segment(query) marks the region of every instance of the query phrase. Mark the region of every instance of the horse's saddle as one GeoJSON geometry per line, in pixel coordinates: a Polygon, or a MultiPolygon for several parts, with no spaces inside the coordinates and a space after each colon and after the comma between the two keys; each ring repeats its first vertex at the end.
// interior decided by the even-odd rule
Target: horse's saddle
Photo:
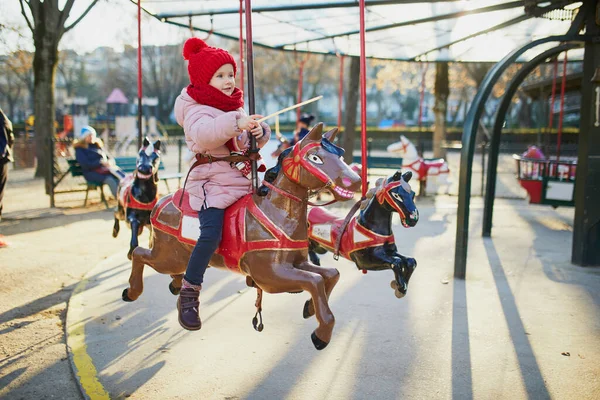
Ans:
{"type": "MultiPolygon", "coordinates": [[[[309,238],[317,242],[330,251],[334,252],[337,241],[345,218],[339,216],[323,209],[314,207],[310,209],[308,213],[309,231],[309,238]]],[[[355,251],[369,247],[377,246],[387,242],[394,242],[394,235],[383,236],[369,230],[357,222],[357,218],[353,217],[346,228],[342,235],[342,239],[340,243],[339,254],[345,258],[350,259],[350,254],[355,251]]]]}
{"type": "MultiPolygon", "coordinates": [[[[222,256],[227,267],[235,272],[240,272],[240,261],[244,253],[251,251],[272,250],[276,249],[287,250],[295,250],[308,248],[307,240],[292,240],[263,213],[252,199],[252,194],[248,194],[229,207],[225,210],[223,231],[221,243],[215,253],[222,256]],[[248,231],[248,224],[252,225],[252,229],[261,229],[269,233],[270,237],[258,239],[248,239],[251,235],[248,231]]],[[[173,194],[171,199],[158,205],[151,218],[153,228],[157,229],[176,237],[179,242],[192,245],[196,243],[201,229],[197,212],[190,207],[188,193],[180,189],[173,194]],[[169,204],[173,204],[175,208],[181,212],[178,226],[173,226],[162,221],[161,213],[169,204]]]]}
{"type": "Polygon", "coordinates": [[[184,215],[188,216],[192,216],[198,219],[198,212],[192,209],[189,203],[189,193],[183,189],[179,189],[173,194],[172,199],[173,205],[184,215]]]}

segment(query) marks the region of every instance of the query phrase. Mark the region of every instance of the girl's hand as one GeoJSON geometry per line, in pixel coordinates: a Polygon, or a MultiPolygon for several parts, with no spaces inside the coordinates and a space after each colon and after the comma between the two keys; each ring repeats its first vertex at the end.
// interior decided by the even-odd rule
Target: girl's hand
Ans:
{"type": "Polygon", "coordinates": [[[250,130],[250,132],[255,138],[256,139],[260,139],[264,134],[264,132],[262,127],[259,123],[257,127],[250,130]]]}
{"type": "Polygon", "coordinates": [[[254,114],[255,115],[246,116],[242,117],[237,120],[237,125],[240,130],[247,130],[251,131],[256,128],[260,127],[260,123],[256,121],[264,117],[262,115],[254,114]]]}

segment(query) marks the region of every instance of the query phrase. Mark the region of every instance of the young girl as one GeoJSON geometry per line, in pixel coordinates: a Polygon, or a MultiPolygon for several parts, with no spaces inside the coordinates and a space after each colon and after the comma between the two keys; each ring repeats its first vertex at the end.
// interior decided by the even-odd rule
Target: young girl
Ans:
{"type": "MultiPolygon", "coordinates": [[[[183,127],[188,148],[202,158],[229,156],[232,151],[248,149],[250,141],[249,134],[255,136],[259,149],[270,139],[270,129],[267,124],[256,122],[263,116],[257,115],[247,116],[243,109],[243,92],[235,86],[236,64],[230,53],[222,49],[210,47],[201,39],[191,38],[184,43],[183,56],[188,62],[188,71],[191,84],[182,90],[175,103],[175,115],[178,123],[183,127]]],[[[199,296],[204,274],[210,259],[218,247],[221,240],[224,212],[226,208],[251,191],[251,182],[242,170],[244,166],[237,166],[225,161],[215,161],[196,166],[190,171],[185,189],[189,194],[190,206],[197,211],[200,222],[200,235],[190,257],[177,304],[180,325],[186,330],[197,330],[201,328],[199,313],[199,296]]]]}

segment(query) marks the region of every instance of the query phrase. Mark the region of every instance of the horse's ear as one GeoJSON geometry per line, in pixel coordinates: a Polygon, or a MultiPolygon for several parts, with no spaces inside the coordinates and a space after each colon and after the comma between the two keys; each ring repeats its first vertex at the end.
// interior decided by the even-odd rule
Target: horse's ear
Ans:
{"type": "Polygon", "coordinates": [[[410,171],[406,171],[402,176],[403,180],[408,183],[412,177],[412,172],[410,171]]]}
{"type": "Polygon", "coordinates": [[[160,150],[161,142],[160,140],[155,141],[153,145],[156,151],[160,150]]]}
{"type": "Polygon", "coordinates": [[[303,147],[310,142],[319,142],[322,140],[323,134],[322,135],[323,127],[323,123],[321,122],[314,126],[309,132],[301,141],[301,147],[303,147]]]}
{"type": "Polygon", "coordinates": [[[323,137],[330,141],[332,144],[338,132],[338,131],[337,127],[335,127],[324,134],[323,137]]]}
{"type": "MultiPolygon", "coordinates": [[[[397,171],[391,178],[391,181],[398,181],[400,180],[402,176],[401,171],[397,171]]],[[[412,174],[411,175],[412,177],[412,174]]]]}
{"type": "Polygon", "coordinates": [[[145,147],[147,147],[150,143],[150,142],[146,136],[143,141],[143,142],[142,146],[145,147]]]}

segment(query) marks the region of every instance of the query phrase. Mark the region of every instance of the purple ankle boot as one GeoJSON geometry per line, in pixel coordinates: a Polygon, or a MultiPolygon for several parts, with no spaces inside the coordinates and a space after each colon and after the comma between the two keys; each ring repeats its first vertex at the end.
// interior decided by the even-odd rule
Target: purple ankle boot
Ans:
{"type": "Polygon", "coordinates": [[[184,329],[192,331],[199,330],[202,324],[199,315],[199,295],[200,291],[193,288],[185,287],[181,289],[177,302],[178,314],[178,319],[180,324],[184,329]]]}

